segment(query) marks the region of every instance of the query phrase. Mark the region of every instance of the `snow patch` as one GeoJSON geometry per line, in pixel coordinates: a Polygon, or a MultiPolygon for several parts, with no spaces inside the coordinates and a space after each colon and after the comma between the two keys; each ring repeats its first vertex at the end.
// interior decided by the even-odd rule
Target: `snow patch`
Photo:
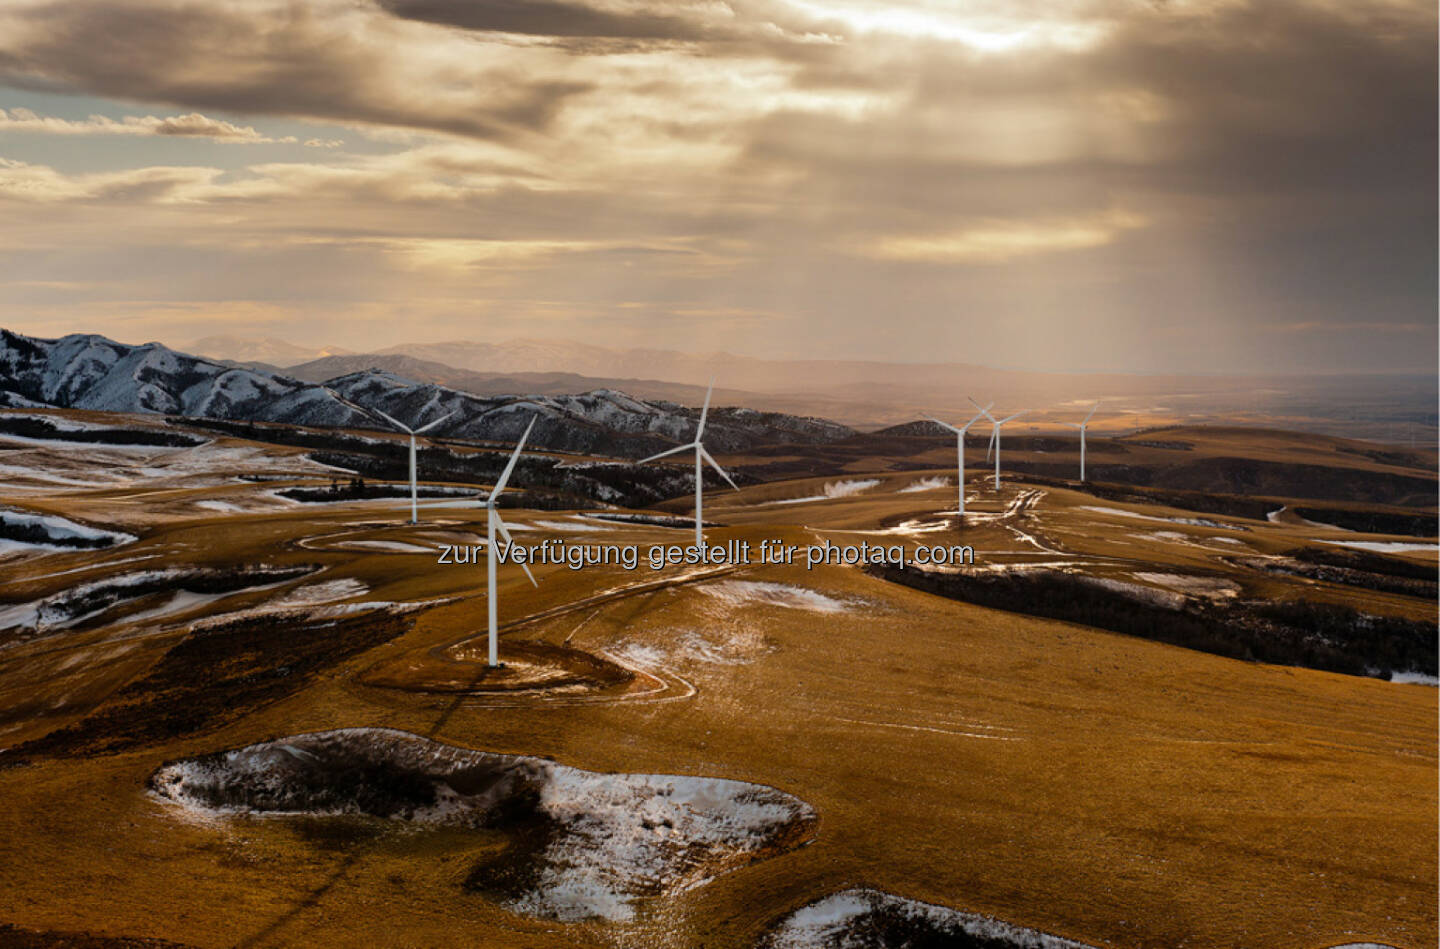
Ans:
{"type": "Polygon", "coordinates": [[[913,900],[871,888],[853,888],[834,893],[798,909],[780,921],[761,942],[762,949],[846,949],[865,946],[956,945],[983,945],[997,949],[1090,949],[1085,944],[989,917],[913,900]],[[884,933],[883,942],[874,941],[877,933],[884,933]]]}
{"type": "Polygon", "coordinates": [[[1192,526],[1199,526],[1238,531],[1249,531],[1248,527],[1233,524],[1229,524],[1203,518],[1168,517],[1162,516],[1148,515],[1122,509],[1100,506],[1077,506],[1076,510],[1081,510],[1110,515],[1151,521],[1175,523],[1192,526]]]}
{"type": "Polygon", "coordinates": [[[833,482],[827,482],[824,486],[821,494],[797,498],[779,500],[768,503],[777,504],[794,504],[850,497],[864,492],[880,484],[880,479],[858,479],[833,482]]]}
{"type": "Polygon", "coordinates": [[[1317,540],[1316,542],[1330,545],[1347,547],[1382,553],[1421,552],[1440,552],[1440,545],[1424,543],[1398,542],[1364,541],[1317,540]]]}
{"type": "Polygon", "coordinates": [[[491,862],[478,864],[466,884],[520,914],[568,922],[595,918],[627,922],[635,916],[635,903],[702,885],[714,877],[799,844],[813,833],[815,813],[805,802],[770,787],[740,781],[695,776],[590,772],[537,757],[468,750],[392,729],[352,728],[297,736],[165,764],[149,778],[151,792],[188,815],[215,817],[246,815],[364,815],[431,826],[478,827],[517,832],[516,840],[491,862]]]}
{"type": "Polygon", "coordinates": [[[848,611],[848,604],[841,600],[830,597],[813,590],[786,584],[762,581],[727,580],[698,586],[699,591],[715,598],[731,608],[752,605],[776,606],[822,613],[839,613],[848,611]]]}
{"type": "Polygon", "coordinates": [[[133,542],[138,539],[135,535],[116,531],[108,531],[75,522],[57,515],[40,515],[0,509],[0,528],[21,535],[19,538],[6,538],[15,543],[39,548],[72,549],[88,549],[100,547],[110,547],[133,542]]]}
{"type": "Polygon", "coordinates": [[[1213,599],[1229,599],[1237,596],[1241,589],[1239,584],[1225,578],[1167,573],[1137,572],[1133,575],[1137,580],[1182,593],[1213,599]]]}
{"type": "Polygon", "coordinates": [[[566,532],[607,532],[614,529],[600,525],[583,523],[578,521],[537,520],[532,523],[534,527],[544,529],[566,532]]]}
{"type": "Polygon", "coordinates": [[[1440,677],[1426,673],[1416,672],[1392,672],[1389,679],[1391,683],[1408,684],[1415,684],[1435,687],[1440,686],[1440,677]]]}

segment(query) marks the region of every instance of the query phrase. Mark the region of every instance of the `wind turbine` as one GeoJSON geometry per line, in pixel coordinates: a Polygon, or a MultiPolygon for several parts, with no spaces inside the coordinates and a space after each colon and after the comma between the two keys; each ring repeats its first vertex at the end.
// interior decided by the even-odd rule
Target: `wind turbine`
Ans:
{"type": "Polygon", "coordinates": [[[723,470],[703,446],[702,440],[713,384],[712,379],[706,395],[694,440],[690,443],[658,453],[642,460],[636,464],[642,464],[694,448],[695,484],[695,523],[696,547],[703,547],[703,518],[702,513],[703,501],[702,460],[709,463],[735,490],[739,490],[732,478],[723,470]]]}
{"type": "MultiPolygon", "coordinates": [[[[491,491],[486,502],[488,551],[487,560],[488,657],[488,665],[492,668],[498,667],[497,556],[496,536],[498,532],[508,548],[513,542],[508,530],[496,509],[496,501],[504,489],[515,467],[525,442],[539,415],[535,415],[518,442],[500,477],[491,491]]],[[[526,563],[520,563],[533,585],[539,586],[526,563]]]]}
{"type": "Polygon", "coordinates": [[[1090,420],[1101,403],[1097,401],[1081,423],[1070,422],[1065,424],[1080,431],[1080,482],[1084,483],[1086,479],[1085,472],[1086,440],[1086,429],[1090,420]]]}
{"type": "Polygon", "coordinates": [[[962,519],[965,512],[965,497],[964,493],[965,471],[965,461],[964,440],[969,428],[985,415],[987,410],[993,405],[993,401],[982,409],[963,426],[958,428],[927,415],[929,420],[957,434],[957,467],[958,489],[958,513],[962,519]]]}
{"type": "Polygon", "coordinates": [[[1025,414],[1030,410],[1023,410],[1001,419],[997,419],[988,412],[989,405],[983,408],[971,397],[970,401],[980,409],[981,413],[992,422],[992,431],[989,450],[987,448],[987,461],[992,449],[994,454],[994,486],[997,492],[1000,488],[1000,460],[1001,426],[1025,414]]]}
{"type": "Polygon", "coordinates": [[[417,429],[412,429],[377,408],[372,410],[398,429],[409,435],[409,474],[412,508],[410,523],[418,523],[416,437],[434,428],[456,413],[451,412],[417,429]]]}

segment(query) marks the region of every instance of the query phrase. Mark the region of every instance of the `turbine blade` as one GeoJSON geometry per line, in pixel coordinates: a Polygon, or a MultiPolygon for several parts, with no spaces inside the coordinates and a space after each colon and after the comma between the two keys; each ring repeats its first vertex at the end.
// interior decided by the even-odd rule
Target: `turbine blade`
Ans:
{"type": "Polygon", "coordinates": [[[989,413],[989,408],[993,406],[993,401],[985,406],[981,406],[973,397],[967,397],[970,402],[978,409],[981,415],[990,419],[993,423],[994,417],[989,413]]]}
{"type": "Polygon", "coordinates": [[[996,436],[999,430],[999,423],[992,424],[992,431],[987,448],[986,460],[989,461],[992,456],[995,444],[996,436]]]}
{"type": "MultiPolygon", "coordinates": [[[[497,530],[508,547],[513,545],[513,541],[504,523],[497,515],[495,519],[497,530]]],[[[534,586],[538,587],[538,583],[526,563],[521,562],[520,565],[534,586]]],[[[492,550],[491,554],[493,557],[494,553],[492,550]]]]}
{"type": "Polygon", "coordinates": [[[415,434],[421,434],[434,428],[456,414],[455,412],[450,412],[440,418],[433,421],[415,430],[415,434]]]}
{"type": "Polygon", "coordinates": [[[712,376],[702,407],[702,412],[697,427],[695,442],[698,443],[701,439],[704,429],[708,412],[708,408],[713,390],[714,381],[712,376]]]}
{"type": "Polygon", "coordinates": [[[682,452],[696,447],[699,442],[693,442],[664,451],[641,460],[635,464],[644,464],[657,459],[682,452]]]}
{"type": "Polygon", "coordinates": [[[538,418],[538,413],[532,417],[525,431],[518,441],[508,462],[490,495],[490,500],[492,504],[504,489],[515,467],[526,440],[538,418]]]}
{"type": "Polygon", "coordinates": [[[412,429],[380,410],[377,408],[372,410],[374,414],[377,414],[397,428],[407,433],[413,434],[412,429]]]}
{"type": "Polygon", "coordinates": [[[1085,418],[1083,423],[1088,423],[1088,422],[1098,409],[1101,403],[1102,402],[1097,401],[1085,418]]]}
{"type": "Polygon", "coordinates": [[[711,466],[718,473],[730,484],[733,489],[738,491],[739,487],[733,480],[715,460],[703,446],[700,446],[700,451],[702,456],[711,466]]]}
{"type": "Polygon", "coordinates": [[[983,410],[970,419],[959,431],[962,435],[966,433],[970,427],[982,418],[985,414],[983,410]]]}
{"type": "Polygon", "coordinates": [[[954,426],[928,415],[923,415],[924,418],[948,430],[957,434],[963,434],[962,430],[957,428],[954,426]]]}
{"type": "Polygon", "coordinates": [[[1015,413],[1003,419],[999,420],[998,424],[1002,424],[1007,423],[1026,414],[1028,414],[1030,410],[1023,410],[1023,411],[1015,413]]]}

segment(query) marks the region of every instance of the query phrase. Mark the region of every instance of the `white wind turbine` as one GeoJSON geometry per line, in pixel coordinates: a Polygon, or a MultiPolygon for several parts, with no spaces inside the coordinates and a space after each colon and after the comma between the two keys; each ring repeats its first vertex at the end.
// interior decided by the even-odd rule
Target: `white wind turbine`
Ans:
{"type": "MultiPolygon", "coordinates": [[[[488,551],[487,556],[488,661],[488,665],[492,668],[498,667],[497,552],[496,538],[497,532],[508,548],[513,542],[508,530],[496,509],[496,501],[504,489],[515,467],[525,442],[538,416],[533,416],[527,428],[520,438],[503,472],[490,492],[486,502],[488,551]]],[[[526,563],[520,563],[533,585],[539,586],[526,563]]]]}
{"type": "Polygon", "coordinates": [[[931,416],[924,416],[929,420],[956,434],[957,440],[958,513],[962,519],[965,512],[965,496],[964,492],[965,478],[965,453],[964,440],[970,427],[986,415],[988,409],[993,406],[993,402],[983,408],[964,425],[958,428],[935,418],[931,416]]]}
{"type": "Polygon", "coordinates": [[[1080,433],[1080,482],[1084,483],[1086,479],[1085,470],[1086,444],[1086,429],[1091,418],[1101,403],[1097,401],[1081,423],[1064,423],[1070,427],[1078,429],[1080,433]]]}
{"type": "Polygon", "coordinates": [[[658,453],[642,460],[636,464],[644,464],[674,454],[693,449],[695,453],[694,461],[695,471],[695,525],[696,547],[703,546],[703,475],[702,460],[709,463],[735,490],[739,490],[732,478],[723,470],[703,446],[702,440],[713,384],[713,378],[706,395],[694,440],[690,443],[658,453]]]}
{"type": "Polygon", "coordinates": [[[418,523],[418,507],[416,437],[434,428],[455,414],[451,412],[417,429],[412,429],[380,410],[376,409],[372,410],[398,429],[409,435],[409,475],[411,494],[411,524],[418,523]]]}
{"type": "Polygon", "coordinates": [[[994,486],[997,492],[1000,488],[1000,464],[1001,426],[1027,413],[1030,410],[1023,410],[998,420],[988,412],[989,406],[982,408],[972,397],[970,401],[980,409],[981,413],[992,422],[992,432],[990,442],[990,448],[987,452],[987,461],[990,455],[990,449],[994,454],[994,486]]]}

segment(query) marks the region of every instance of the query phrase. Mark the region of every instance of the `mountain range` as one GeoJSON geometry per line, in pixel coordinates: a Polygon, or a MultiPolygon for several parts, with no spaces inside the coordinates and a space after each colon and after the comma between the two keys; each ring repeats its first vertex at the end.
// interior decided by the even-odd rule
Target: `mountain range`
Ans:
{"type": "MultiPolygon", "coordinates": [[[[699,403],[706,380],[717,380],[717,400],[783,414],[823,417],[866,430],[901,423],[929,413],[961,421],[973,414],[972,395],[1006,413],[1031,408],[1020,424],[1049,426],[1079,419],[1096,400],[1105,403],[1093,427],[1111,432],[1171,424],[1236,423],[1407,443],[1417,437],[1430,442],[1435,436],[1436,374],[1274,375],[1196,375],[1036,372],[954,363],[901,364],[877,361],[767,359],[723,353],[697,354],[650,348],[618,349],[563,340],[520,339],[490,343],[461,341],[408,344],[358,356],[327,347],[328,355],[266,368],[312,382],[371,368],[486,396],[515,392],[555,395],[600,388],[621,390],[639,399],[699,403]]],[[[215,355],[238,360],[263,354],[283,362],[291,358],[270,339],[223,348],[211,338],[215,355]]]]}
{"type": "Polygon", "coordinates": [[[185,351],[221,362],[232,362],[242,364],[258,363],[282,368],[312,360],[337,355],[349,355],[354,351],[341,347],[304,347],[273,337],[249,337],[234,335],[211,335],[195,341],[185,347],[185,351]]]}
{"type": "MultiPolygon", "coordinates": [[[[512,393],[484,396],[370,367],[314,381],[180,353],[157,343],[130,346],[96,335],[76,334],[51,341],[0,330],[0,408],[55,407],[332,427],[385,428],[370,412],[381,411],[415,428],[443,418],[431,436],[511,442],[536,418],[531,443],[536,447],[634,458],[663,449],[692,436],[699,410],[667,401],[639,399],[612,388],[571,394],[512,393]]],[[[854,434],[851,428],[821,419],[718,405],[710,411],[705,440],[714,451],[739,451],[765,445],[830,441],[854,434]]]]}

